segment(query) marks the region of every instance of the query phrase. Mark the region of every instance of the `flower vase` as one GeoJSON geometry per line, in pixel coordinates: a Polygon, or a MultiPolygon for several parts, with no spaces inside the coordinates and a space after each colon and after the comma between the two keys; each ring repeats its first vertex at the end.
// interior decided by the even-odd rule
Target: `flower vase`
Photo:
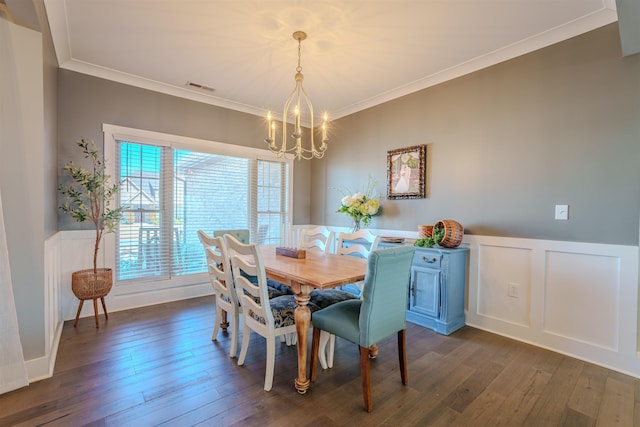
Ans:
{"type": "Polygon", "coordinates": [[[356,232],[356,231],[360,230],[361,226],[361,219],[359,218],[354,218],[354,223],[352,232],[356,232]]]}

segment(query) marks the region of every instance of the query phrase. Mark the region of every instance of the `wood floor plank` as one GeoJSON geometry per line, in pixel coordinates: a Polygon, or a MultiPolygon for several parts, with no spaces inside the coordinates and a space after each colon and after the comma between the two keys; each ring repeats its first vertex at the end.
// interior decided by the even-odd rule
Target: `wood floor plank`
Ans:
{"type": "MultiPolygon", "coordinates": [[[[527,344],[488,387],[491,391],[508,396],[522,388],[524,379],[527,384],[531,376],[537,373],[545,373],[545,371],[539,368],[542,359],[545,359],[547,351],[527,344]]],[[[552,372],[546,372],[549,378],[552,372]]],[[[557,359],[559,364],[561,359],[557,359]]]]}
{"type": "Polygon", "coordinates": [[[417,419],[416,425],[427,425],[433,418],[433,414],[440,414],[444,408],[448,407],[445,401],[446,398],[474,373],[474,369],[461,365],[456,369],[448,371],[445,375],[440,376],[434,381],[429,381],[428,388],[425,389],[419,388],[419,390],[424,392],[424,399],[418,410],[411,414],[411,419],[417,419]]]}
{"type": "MultiPolygon", "coordinates": [[[[467,425],[469,424],[463,424],[459,419],[461,414],[447,407],[444,407],[439,417],[435,420],[429,424],[429,427],[446,427],[467,425]]],[[[396,424],[389,424],[389,426],[398,425],[396,424]]],[[[474,426],[478,426],[478,424],[474,424],[474,426]]]]}
{"type": "Polygon", "coordinates": [[[634,384],[627,381],[620,381],[613,376],[609,376],[606,381],[605,387],[597,419],[596,426],[632,426],[634,418],[634,405],[635,401],[634,392],[634,384]]]}
{"type": "Polygon", "coordinates": [[[455,424],[451,425],[470,426],[493,426],[497,425],[497,421],[496,417],[495,408],[500,407],[505,400],[505,396],[486,390],[481,393],[466,407],[462,413],[455,412],[459,414],[455,419],[455,424]]]}
{"type": "Polygon", "coordinates": [[[205,404],[213,400],[217,400],[221,397],[215,390],[215,385],[210,382],[199,382],[188,388],[178,388],[174,392],[162,394],[155,398],[150,400],[145,400],[139,404],[110,415],[106,416],[106,424],[113,426],[137,426],[156,425],[167,419],[174,418],[176,413],[187,412],[205,404]]]}
{"type": "Polygon", "coordinates": [[[532,426],[549,425],[547,426],[559,425],[564,415],[569,397],[574,388],[579,376],[583,362],[569,358],[562,358],[562,361],[542,391],[528,416],[524,421],[524,425],[532,426]]]}
{"type": "MultiPolygon", "coordinates": [[[[522,370],[514,371],[503,371],[502,376],[508,376],[512,373],[517,372],[512,376],[513,381],[509,382],[510,386],[504,389],[498,394],[504,397],[503,402],[491,408],[492,416],[494,421],[493,425],[497,427],[502,425],[506,427],[523,425],[535,405],[552,377],[552,374],[538,369],[534,369],[531,365],[526,365],[522,370]]],[[[491,386],[486,389],[493,393],[500,388],[491,386]]],[[[504,385],[505,381],[499,381],[504,385]]]]}
{"type": "Polygon", "coordinates": [[[93,318],[81,319],[76,329],[70,321],[64,324],[53,377],[0,396],[0,426],[137,426],[350,426],[535,426],[640,426],[640,380],[556,353],[466,326],[448,337],[411,323],[407,323],[407,357],[409,381],[405,387],[400,380],[395,336],[379,343],[380,353],[371,363],[373,413],[366,412],[363,407],[358,351],[356,345],[337,339],[334,368],[321,371],[306,395],[299,395],[293,385],[297,372],[297,349],[277,342],[273,389],[268,393],[263,390],[266,360],[264,339],[252,333],[245,366],[237,366],[237,359],[229,358],[230,336],[221,332],[217,341],[210,341],[215,315],[212,296],[113,313],[96,330],[93,318]]]}
{"type": "Polygon", "coordinates": [[[609,370],[605,368],[585,363],[575,388],[571,395],[568,403],[568,407],[589,417],[596,419],[598,415],[598,412],[604,392],[609,370]]]}
{"type": "Polygon", "coordinates": [[[634,381],[634,386],[635,390],[634,395],[634,421],[633,425],[636,426],[640,426],[640,381],[634,381]]]}
{"type": "Polygon", "coordinates": [[[596,425],[596,420],[593,418],[581,412],[579,412],[571,408],[567,407],[565,413],[563,420],[561,422],[562,427],[592,427],[596,425]]]}
{"type": "Polygon", "coordinates": [[[444,404],[460,413],[464,412],[467,406],[474,401],[497,376],[505,367],[501,364],[489,362],[481,369],[478,369],[444,400],[444,404]]]}

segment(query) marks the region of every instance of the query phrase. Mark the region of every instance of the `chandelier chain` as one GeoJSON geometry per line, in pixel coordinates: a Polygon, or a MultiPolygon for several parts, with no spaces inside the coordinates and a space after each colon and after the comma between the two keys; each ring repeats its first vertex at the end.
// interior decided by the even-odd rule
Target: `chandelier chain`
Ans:
{"type": "Polygon", "coordinates": [[[298,65],[296,69],[297,73],[301,73],[302,69],[301,64],[301,39],[298,39],[298,65]]]}

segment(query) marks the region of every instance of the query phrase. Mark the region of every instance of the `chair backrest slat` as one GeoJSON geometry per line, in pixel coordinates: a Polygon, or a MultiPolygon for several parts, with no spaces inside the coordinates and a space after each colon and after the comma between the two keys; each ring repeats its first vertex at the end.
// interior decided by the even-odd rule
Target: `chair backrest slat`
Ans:
{"type": "Polygon", "coordinates": [[[238,305],[238,298],[233,283],[233,278],[227,250],[225,242],[222,237],[212,237],[208,235],[203,231],[199,229],[198,234],[199,238],[204,248],[207,262],[208,272],[212,286],[217,294],[225,296],[231,300],[234,304],[238,305]]]}
{"type": "Polygon", "coordinates": [[[369,254],[377,249],[380,240],[380,236],[378,236],[365,229],[361,229],[353,233],[347,233],[341,232],[339,235],[336,253],[343,255],[351,255],[360,256],[363,258],[368,258],[369,254]],[[350,243],[349,246],[343,246],[344,241],[355,242],[355,243],[350,243]],[[363,241],[368,243],[368,247],[361,243],[357,243],[359,241],[363,241]]]}
{"type": "Polygon", "coordinates": [[[312,249],[316,248],[327,253],[332,253],[332,248],[335,237],[335,233],[324,226],[321,226],[310,229],[302,229],[300,236],[300,242],[299,247],[302,249],[312,249]]]}

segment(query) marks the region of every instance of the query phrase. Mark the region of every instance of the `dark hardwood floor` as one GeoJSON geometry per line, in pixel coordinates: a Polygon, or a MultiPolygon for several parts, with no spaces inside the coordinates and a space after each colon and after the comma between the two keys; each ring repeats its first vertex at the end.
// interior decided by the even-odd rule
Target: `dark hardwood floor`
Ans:
{"type": "Polygon", "coordinates": [[[244,368],[228,357],[229,337],[224,335],[216,343],[210,340],[214,318],[212,296],[194,299],[114,313],[96,329],[93,317],[83,318],[74,329],[71,322],[65,322],[53,377],[0,396],[0,426],[192,426],[339,426],[522,426],[640,426],[640,380],[585,362],[469,327],[464,328],[449,336],[441,336],[427,329],[409,323],[407,330],[409,385],[403,387],[399,376],[395,335],[379,344],[381,354],[372,364],[373,413],[366,413],[363,408],[357,347],[337,339],[334,369],[319,372],[318,379],[306,395],[299,395],[292,384],[296,374],[296,348],[278,343],[273,390],[263,391],[265,342],[254,333],[244,368]]]}

